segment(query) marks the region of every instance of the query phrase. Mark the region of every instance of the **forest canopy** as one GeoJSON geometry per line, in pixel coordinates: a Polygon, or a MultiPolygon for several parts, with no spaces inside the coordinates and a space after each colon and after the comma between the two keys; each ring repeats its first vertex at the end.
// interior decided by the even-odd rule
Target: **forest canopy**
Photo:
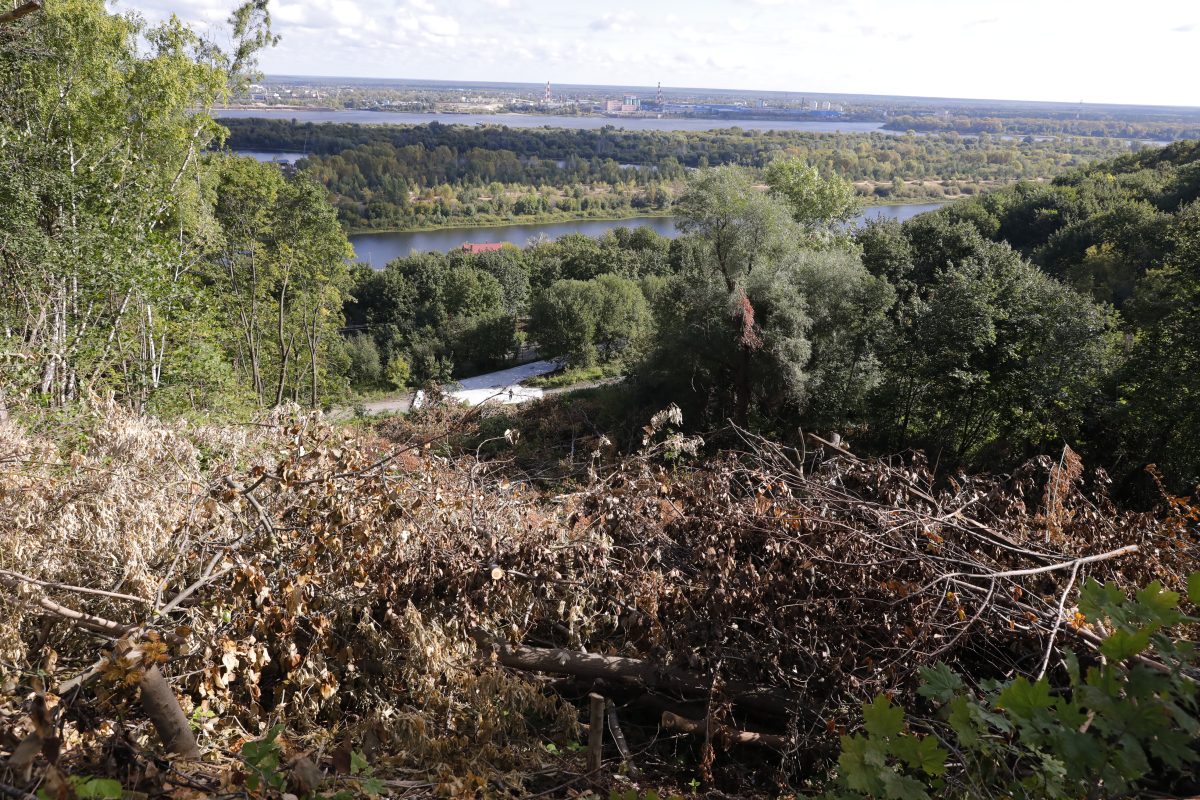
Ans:
{"type": "Polygon", "coordinates": [[[225,119],[231,133],[227,145],[234,149],[300,152],[308,154],[299,166],[328,188],[344,224],[352,229],[393,228],[492,223],[524,217],[629,215],[665,212],[680,193],[689,171],[707,166],[734,165],[762,168],[777,159],[797,159],[824,175],[835,175],[855,183],[858,194],[873,199],[947,199],[975,193],[986,187],[1021,180],[1047,179],[1090,160],[1129,152],[1130,142],[1087,138],[1016,139],[992,136],[852,134],[726,129],[703,132],[621,130],[609,125],[599,129],[535,129],[441,124],[394,126],[301,123],[259,119],[225,119]]]}

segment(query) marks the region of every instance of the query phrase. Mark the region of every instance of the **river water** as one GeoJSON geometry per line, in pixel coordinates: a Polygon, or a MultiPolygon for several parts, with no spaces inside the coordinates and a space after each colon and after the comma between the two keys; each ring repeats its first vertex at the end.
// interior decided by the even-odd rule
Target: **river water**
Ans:
{"type": "MultiPolygon", "coordinates": [[[[350,236],[357,259],[378,269],[397,257],[407,256],[414,252],[434,252],[443,253],[459,248],[465,243],[507,242],[522,247],[541,237],[552,239],[575,233],[596,237],[613,228],[650,227],[661,235],[673,238],[678,235],[673,217],[648,217],[614,221],[586,220],[479,228],[448,228],[425,231],[364,233],[350,236]]],[[[875,218],[887,218],[903,221],[924,212],[941,208],[940,204],[871,205],[858,217],[858,221],[875,218]]]]}
{"type": "Polygon", "coordinates": [[[229,118],[258,118],[317,123],[393,124],[412,125],[427,124],[434,121],[448,125],[502,125],[515,128],[553,127],[571,129],[596,129],[610,125],[624,130],[687,131],[703,131],[736,127],[746,130],[793,130],[820,133],[866,133],[881,131],[883,123],[871,122],[775,120],[579,117],[525,114],[447,114],[353,110],[332,111],[251,109],[222,109],[214,112],[214,116],[229,118]]]}

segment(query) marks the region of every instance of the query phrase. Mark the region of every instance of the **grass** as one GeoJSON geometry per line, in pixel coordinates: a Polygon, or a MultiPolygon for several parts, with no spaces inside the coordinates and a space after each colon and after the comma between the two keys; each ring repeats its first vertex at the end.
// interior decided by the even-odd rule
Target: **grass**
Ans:
{"type": "Polygon", "coordinates": [[[617,360],[588,367],[569,367],[544,375],[529,379],[523,382],[527,386],[544,389],[566,388],[577,384],[597,381],[621,376],[624,372],[624,364],[617,360]]]}

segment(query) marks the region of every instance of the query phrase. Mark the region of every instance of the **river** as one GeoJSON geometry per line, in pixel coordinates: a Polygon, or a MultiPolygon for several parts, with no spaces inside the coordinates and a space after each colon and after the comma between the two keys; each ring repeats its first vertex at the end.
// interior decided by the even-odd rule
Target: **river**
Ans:
{"type": "Polygon", "coordinates": [[[596,129],[609,125],[625,130],[686,131],[703,131],[736,127],[746,130],[794,130],[821,133],[859,133],[882,132],[882,123],[829,120],[820,121],[728,119],[580,117],[526,114],[448,114],[354,110],[330,111],[305,110],[239,109],[221,109],[214,112],[215,116],[229,118],[258,118],[320,123],[328,122],[341,123],[418,125],[433,122],[449,125],[501,125],[513,128],[536,128],[545,126],[570,129],[596,129]]]}
{"type": "MultiPolygon", "coordinates": [[[[596,236],[616,227],[633,228],[647,225],[661,235],[673,238],[678,235],[673,217],[644,217],[617,221],[591,220],[511,225],[498,227],[448,228],[424,231],[364,233],[350,236],[358,260],[379,269],[395,258],[409,255],[413,252],[448,252],[467,243],[507,242],[522,247],[542,236],[552,239],[572,233],[596,236]]],[[[940,208],[941,204],[871,205],[857,219],[886,218],[904,221],[920,213],[940,208]]]]}

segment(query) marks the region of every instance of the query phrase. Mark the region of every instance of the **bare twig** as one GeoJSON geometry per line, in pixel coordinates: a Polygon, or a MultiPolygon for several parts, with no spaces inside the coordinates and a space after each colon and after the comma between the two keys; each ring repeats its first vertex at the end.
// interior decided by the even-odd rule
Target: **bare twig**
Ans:
{"type": "Polygon", "coordinates": [[[145,604],[150,604],[154,602],[147,598],[115,592],[55,582],[41,580],[19,573],[0,569],[0,577],[8,577],[45,588],[56,589],[75,593],[95,595],[145,604]]]}
{"type": "Polygon", "coordinates": [[[1066,601],[1073,587],[1078,574],[1080,564],[1077,560],[1072,569],[1071,575],[1066,587],[1061,594],[1060,600],[1056,611],[1054,624],[1050,634],[1044,658],[1037,679],[1041,679],[1047,671],[1053,654],[1056,638],[1061,626],[1066,601]]]}

